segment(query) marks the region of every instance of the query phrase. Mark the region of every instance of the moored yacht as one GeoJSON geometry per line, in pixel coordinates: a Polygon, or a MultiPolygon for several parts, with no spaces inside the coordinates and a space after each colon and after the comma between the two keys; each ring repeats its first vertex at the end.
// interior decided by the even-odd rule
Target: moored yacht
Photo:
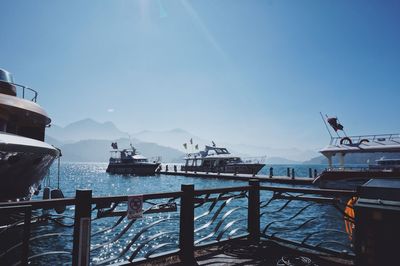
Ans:
{"type": "Polygon", "coordinates": [[[160,158],[150,161],[145,157],[139,154],[135,148],[131,145],[131,149],[127,149],[119,150],[116,142],[111,144],[113,149],[111,152],[111,156],[109,160],[109,164],[106,170],[107,173],[116,174],[141,175],[154,175],[156,170],[160,165],[160,158]]]}
{"type": "Polygon", "coordinates": [[[208,146],[206,145],[204,150],[196,153],[188,153],[184,159],[185,163],[181,168],[182,171],[196,171],[203,172],[226,173],[251,174],[256,175],[265,165],[260,157],[258,160],[244,160],[237,156],[232,155],[226,148],[221,147],[217,147],[214,143],[213,146],[208,146]]]}
{"type": "MultiPolygon", "coordinates": [[[[393,163],[393,160],[385,160],[377,161],[377,165],[371,165],[368,167],[345,167],[345,155],[350,154],[381,153],[392,153],[400,152],[400,134],[363,135],[361,136],[340,136],[336,131],[343,130],[343,126],[336,121],[337,118],[328,118],[328,122],[339,136],[335,137],[331,136],[331,140],[328,146],[319,151],[328,159],[328,168],[319,175],[313,182],[321,188],[344,189],[354,189],[358,186],[363,184],[372,178],[377,179],[400,178],[399,168],[387,167],[386,163],[393,163]],[[339,166],[333,167],[333,157],[338,155],[339,161],[339,166]]],[[[394,160],[398,163],[400,160],[394,160]]]]}
{"type": "Polygon", "coordinates": [[[7,70],[0,69],[0,180],[1,184],[0,189],[0,201],[8,200],[27,199],[37,190],[42,179],[47,174],[48,170],[52,163],[60,154],[59,150],[52,146],[44,142],[45,136],[45,128],[50,125],[51,120],[43,108],[36,103],[38,94],[35,90],[13,82],[12,76],[7,70]]]}

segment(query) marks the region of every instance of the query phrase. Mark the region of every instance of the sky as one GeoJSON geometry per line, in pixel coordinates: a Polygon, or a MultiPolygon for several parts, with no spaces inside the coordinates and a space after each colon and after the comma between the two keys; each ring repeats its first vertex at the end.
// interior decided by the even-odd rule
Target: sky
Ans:
{"type": "Polygon", "coordinates": [[[39,93],[38,102],[50,115],[54,124],[64,126],[79,119],[91,118],[101,122],[112,121],[122,130],[132,132],[181,128],[199,136],[221,142],[241,143],[279,148],[319,149],[329,143],[329,136],[318,112],[338,117],[348,135],[390,133],[399,132],[400,66],[400,1],[338,0],[274,0],[196,0],[111,0],[64,1],[42,0],[33,1],[17,0],[3,0],[1,4],[0,67],[13,73],[15,81],[36,89],[39,93]]]}

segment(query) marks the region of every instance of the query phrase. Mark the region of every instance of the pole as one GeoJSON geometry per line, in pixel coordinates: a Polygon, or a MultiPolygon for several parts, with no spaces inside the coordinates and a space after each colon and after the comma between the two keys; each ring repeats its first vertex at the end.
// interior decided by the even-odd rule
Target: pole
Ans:
{"type": "Polygon", "coordinates": [[[181,187],[182,195],[181,199],[180,220],[180,226],[179,245],[180,251],[179,255],[182,265],[197,265],[194,256],[194,185],[191,184],[189,185],[182,184],[181,187]]]}
{"type": "Polygon", "coordinates": [[[321,112],[320,113],[321,117],[324,123],[329,134],[331,138],[332,140],[333,138],[333,137],[325,120],[321,112]]]}
{"type": "Polygon", "coordinates": [[[259,180],[257,179],[250,179],[249,182],[250,187],[249,191],[248,208],[248,222],[249,240],[254,243],[258,243],[260,240],[260,199],[259,180]]]}
{"type": "Polygon", "coordinates": [[[73,242],[72,265],[75,266],[85,266],[89,265],[90,251],[90,244],[91,222],[91,208],[92,190],[76,190],[76,197],[75,216],[74,221],[73,242]]]}

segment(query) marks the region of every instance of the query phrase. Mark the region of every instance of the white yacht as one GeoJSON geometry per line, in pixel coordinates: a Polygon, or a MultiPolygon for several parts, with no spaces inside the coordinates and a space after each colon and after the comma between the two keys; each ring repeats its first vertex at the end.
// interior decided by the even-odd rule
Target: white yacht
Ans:
{"type": "Polygon", "coordinates": [[[43,108],[36,103],[38,95],[36,91],[30,88],[14,83],[12,75],[6,70],[0,69],[0,184],[0,201],[10,200],[25,199],[29,198],[38,188],[41,181],[47,173],[49,168],[54,160],[60,155],[60,151],[56,148],[44,142],[45,134],[45,128],[50,125],[51,120],[43,108]]]}
{"type": "Polygon", "coordinates": [[[314,183],[323,188],[349,189],[353,189],[372,178],[376,179],[383,178],[400,178],[400,170],[399,159],[388,159],[378,160],[376,165],[369,165],[369,167],[345,167],[345,157],[347,154],[372,153],[387,153],[400,152],[400,134],[382,134],[380,135],[373,135],[336,137],[332,137],[329,145],[320,151],[328,160],[328,168],[324,171],[315,179],[314,183]],[[339,166],[334,168],[332,160],[334,156],[339,156],[339,166]]]}
{"type": "Polygon", "coordinates": [[[244,160],[237,156],[232,155],[226,148],[222,147],[217,147],[213,143],[213,146],[205,146],[205,151],[200,151],[196,153],[188,153],[184,159],[185,163],[181,168],[182,171],[191,171],[223,173],[253,174],[254,175],[258,173],[265,165],[263,162],[264,158],[259,158],[255,160],[244,160]]]}

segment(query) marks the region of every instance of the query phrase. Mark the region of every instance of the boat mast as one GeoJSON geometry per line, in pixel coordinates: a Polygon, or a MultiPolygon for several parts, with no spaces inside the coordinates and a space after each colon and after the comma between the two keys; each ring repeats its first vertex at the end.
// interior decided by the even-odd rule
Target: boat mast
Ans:
{"type": "Polygon", "coordinates": [[[329,134],[331,138],[331,142],[333,138],[333,137],[326,122],[324,117],[323,116],[321,112],[320,111],[321,119],[322,119],[329,134]]]}

